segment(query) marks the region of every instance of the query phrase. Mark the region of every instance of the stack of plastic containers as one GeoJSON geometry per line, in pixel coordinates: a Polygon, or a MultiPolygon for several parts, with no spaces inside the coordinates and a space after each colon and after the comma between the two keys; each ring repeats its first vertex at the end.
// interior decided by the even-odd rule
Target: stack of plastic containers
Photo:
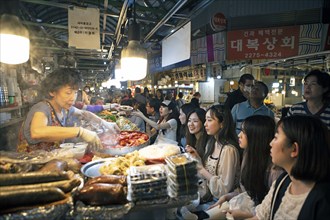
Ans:
{"type": "Polygon", "coordinates": [[[155,164],[157,165],[139,166],[140,167],[132,166],[130,167],[128,177],[128,192],[127,199],[130,201],[138,201],[151,200],[158,199],[156,200],[164,199],[168,199],[167,190],[167,179],[166,172],[164,164],[155,164]]]}
{"type": "Polygon", "coordinates": [[[168,179],[167,181],[168,189],[168,193],[171,198],[183,196],[193,195],[197,194],[198,188],[197,164],[197,162],[191,158],[190,154],[179,154],[181,155],[176,155],[166,158],[168,179]]]}

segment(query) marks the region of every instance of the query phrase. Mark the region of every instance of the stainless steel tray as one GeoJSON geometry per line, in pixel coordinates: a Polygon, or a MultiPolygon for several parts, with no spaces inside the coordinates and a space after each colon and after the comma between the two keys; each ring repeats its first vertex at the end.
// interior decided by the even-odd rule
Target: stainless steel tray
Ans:
{"type": "Polygon", "coordinates": [[[91,178],[101,176],[101,173],[99,171],[100,167],[106,162],[113,159],[114,158],[104,158],[106,159],[102,159],[93,161],[87,163],[81,167],[81,173],[85,175],[84,176],[91,178]]]}

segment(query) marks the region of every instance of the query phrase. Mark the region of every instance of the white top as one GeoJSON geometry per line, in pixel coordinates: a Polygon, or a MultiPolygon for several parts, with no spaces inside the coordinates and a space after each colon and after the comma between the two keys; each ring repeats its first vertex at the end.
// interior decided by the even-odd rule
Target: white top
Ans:
{"type": "MultiPolygon", "coordinates": [[[[274,216],[274,219],[298,219],[298,216],[303,205],[309,193],[309,192],[299,195],[294,195],[290,194],[289,190],[291,187],[291,182],[285,193],[282,199],[282,201],[279,207],[274,216]]],[[[275,184],[275,180],[270,190],[264,199],[261,204],[256,207],[256,215],[258,219],[270,219],[270,216],[271,204],[274,191],[275,184]]]]}
{"type": "Polygon", "coordinates": [[[208,184],[210,191],[214,197],[218,198],[232,191],[239,186],[240,163],[240,159],[238,150],[234,146],[230,145],[225,145],[222,150],[220,158],[214,159],[209,157],[205,163],[205,167],[207,171],[213,175],[208,182],[208,184]],[[218,166],[217,174],[215,173],[217,161],[220,159],[218,166]]]}
{"type": "Polygon", "coordinates": [[[167,121],[163,120],[160,124],[167,123],[170,125],[170,128],[166,129],[165,134],[164,134],[162,130],[160,130],[158,131],[158,135],[157,139],[162,138],[170,139],[171,140],[176,141],[177,139],[176,130],[177,132],[177,122],[175,119],[171,119],[167,121]]]}

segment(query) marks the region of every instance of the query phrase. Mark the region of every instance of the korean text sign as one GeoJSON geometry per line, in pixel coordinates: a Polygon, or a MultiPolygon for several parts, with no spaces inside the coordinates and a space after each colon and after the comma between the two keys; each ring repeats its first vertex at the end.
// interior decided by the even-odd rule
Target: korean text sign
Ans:
{"type": "Polygon", "coordinates": [[[233,31],[229,31],[227,37],[227,60],[248,59],[275,59],[289,57],[298,55],[299,30],[299,26],[292,26],[290,27],[277,27],[258,29],[241,30],[233,31]]]}
{"type": "Polygon", "coordinates": [[[69,47],[75,47],[81,49],[100,49],[100,31],[99,26],[100,28],[99,22],[100,16],[99,9],[93,8],[88,8],[72,7],[74,8],[69,8],[68,13],[68,20],[69,42],[69,47]]]}

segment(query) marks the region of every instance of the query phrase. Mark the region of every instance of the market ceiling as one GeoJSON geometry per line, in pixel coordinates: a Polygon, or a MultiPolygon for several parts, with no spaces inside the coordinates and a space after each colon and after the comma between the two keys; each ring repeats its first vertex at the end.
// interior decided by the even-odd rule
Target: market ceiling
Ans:
{"type": "MultiPolygon", "coordinates": [[[[39,59],[43,57],[58,57],[57,61],[59,64],[70,65],[76,62],[76,68],[84,74],[84,78],[109,77],[110,68],[114,66],[115,60],[120,58],[120,53],[122,48],[127,45],[128,20],[132,17],[132,12],[133,0],[83,0],[55,0],[51,1],[39,0],[22,0],[16,1],[19,5],[19,17],[30,30],[31,49],[32,57],[39,59]],[[100,11],[100,30],[101,48],[97,50],[68,48],[68,9],[73,6],[98,8],[100,11]]],[[[136,19],[141,27],[141,41],[148,52],[152,51],[152,48],[159,47],[159,43],[173,32],[181,27],[209,5],[214,0],[135,0],[136,12],[136,19]]]]}

